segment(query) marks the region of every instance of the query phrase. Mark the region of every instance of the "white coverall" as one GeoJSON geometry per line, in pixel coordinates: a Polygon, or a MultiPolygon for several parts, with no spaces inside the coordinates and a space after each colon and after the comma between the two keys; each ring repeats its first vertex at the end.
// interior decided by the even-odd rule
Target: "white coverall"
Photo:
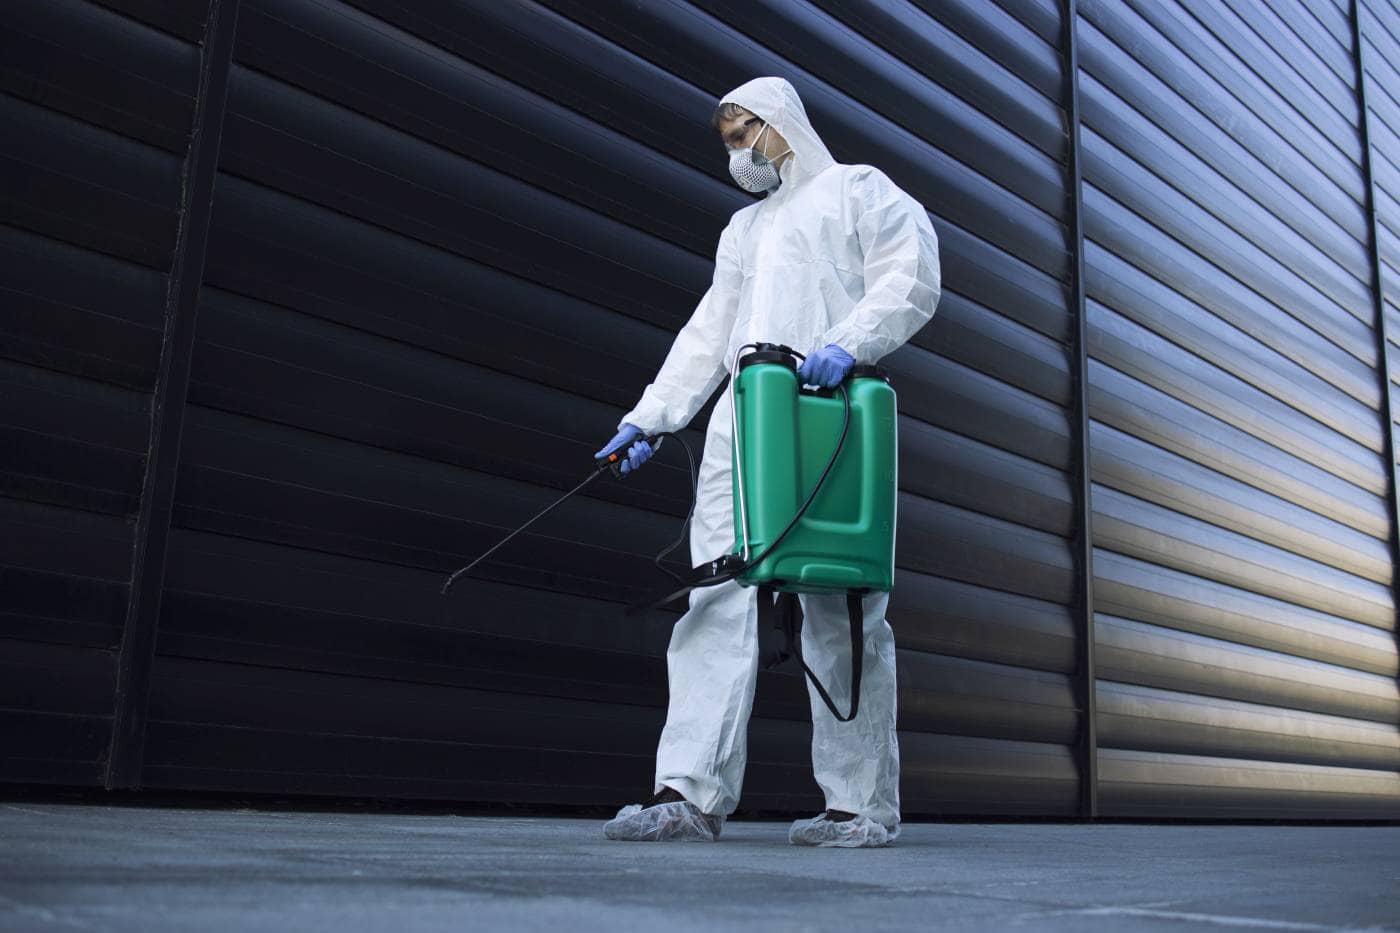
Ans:
{"type": "MultiPolygon", "coordinates": [[[[731,369],[738,347],[757,341],[785,344],[805,353],[835,343],[852,355],[856,364],[873,364],[912,337],[933,315],[942,288],[937,238],[923,207],[872,165],[837,164],[811,125],[793,86],[782,78],[753,79],[723,97],[765,120],[786,139],[793,153],[779,168],[781,183],[762,200],[736,211],[719,239],[713,281],[636,407],[621,419],[650,434],[685,427],[731,369]]],[[[747,755],[746,737],[758,667],[757,589],[732,582],[691,591],[689,609],[676,624],[668,649],[669,707],[658,750],[654,792],[669,785],[706,813],[727,817],[738,804],[747,755]]],[[[859,713],[854,722],[839,723],[808,682],[813,722],[812,756],[815,776],[828,808],[861,814],[897,833],[900,819],[896,719],[896,661],[893,634],[885,618],[888,593],[865,596],[865,655],[859,713]]],[[[692,566],[707,562],[733,549],[730,398],[724,393],[708,424],[691,533],[692,566]]],[[[843,595],[802,595],[801,650],[807,663],[843,708],[850,697],[849,619],[843,595]]]]}

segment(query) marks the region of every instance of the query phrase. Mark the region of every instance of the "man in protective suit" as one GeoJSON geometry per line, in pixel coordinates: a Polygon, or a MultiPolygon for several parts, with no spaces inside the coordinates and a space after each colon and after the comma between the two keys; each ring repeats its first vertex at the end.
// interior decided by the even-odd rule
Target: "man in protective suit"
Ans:
{"type": "MultiPolygon", "coordinates": [[[[712,121],[729,151],[731,174],[739,185],[765,197],[735,212],[719,239],[713,283],[680,333],[655,378],[599,455],[628,447],[623,473],[637,468],[653,454],[643,436],[684,428],[731,370],[740,347],[757,341],[784,344],[807,352],[798,380],[807,385],[836,386],[853,365],[873,364],[912,337],[932,317],[942,289],[937,239],[923,207],[874,166],[837,163],[811,125],[793,86],[780,77],[752,79],[721,98],[712,121]]],[[[624,808],[604,827],[608,838],[629,840],[718,839],[724,820],[737,807],[746,760],[746,737],[758,667],[757,589],[732,582],[692,590],[688,610],[675,625],[668,652],[669,707],[658,750],[653,798],[624,808]]],[[[808,682],[813,721],[812,760],[827,809],[815,818],[794,822],[788,838],[796,845],[882,846],[896,839],[900,826],[895,644],[885,616],[888,593],[871,593],[865,599],[862,702],[853,722],[840,723],[808,682]]],[[[730,397],[723,393],[709,419],[691,533],[692,566],[731,551],[733,543],[730,397]]],[[[850,625],[843,595],[802,595],[801,654],[815,675],[836,690],[849,689],[850,625]]]]}

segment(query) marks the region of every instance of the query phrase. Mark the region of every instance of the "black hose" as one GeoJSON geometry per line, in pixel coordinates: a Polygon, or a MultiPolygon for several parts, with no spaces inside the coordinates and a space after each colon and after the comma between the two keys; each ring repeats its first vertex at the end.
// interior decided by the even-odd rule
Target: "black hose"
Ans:
{"type": "Polygon", "coordinates": [[[844,385],[837,385],[843,399],[843,419],[842,428],[837,444],[822,473],[804,502],[787,526],[769,544],[759,556],[750,560],[745,567],[758,565],[794,527],[811,505],[839,456],[848,432],[850,415],[850,401],[844,385]]]}
{"type": "MultiPolygon", "coordinates": [[[[811,505],[839,456],[848,433],[850,417],[850,400],[844,384],[837,387],[843,398],[843,420],[841,432],[836,446],[820,476],[800,508],[782,531],[766,546],[761,554],[751,559],[735,569],[693,584],[698,587],[719,585],[735,578],[750,568],[759,565],[795,526],[811,505]]],[[[674,574],[670,574],[680,582],[686,582],[674,574]]],[[[693,512],[695,495],[693,494],[691,507],[693,512]]],[[[687,454],[691,453],[687,446],[687,454]]]]}
{"type": "Polygon", "coordinates": [[[687,458],[692,490],[689,510],[681,526],[681,531],[675,542],[656,554],[653,561],[656,567],[680,583],[685,581],[680,575],[662,565],[661,560],[671,553],[685,541],[690,523],[692,519],[698,495],[698,475],[693,453],[686,441],[675,432],[662,432],[654,436],[658,439],[666,437],[673,437],[684,450],[687,458]]]}

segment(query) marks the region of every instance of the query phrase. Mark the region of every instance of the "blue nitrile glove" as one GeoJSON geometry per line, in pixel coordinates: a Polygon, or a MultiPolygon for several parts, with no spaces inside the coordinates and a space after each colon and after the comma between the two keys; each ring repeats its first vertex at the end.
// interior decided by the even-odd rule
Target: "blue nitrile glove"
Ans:
{"type": "Polygon", "coordinates": [[[829,344],[808,354],[798,370],[799,381],[805,385],[814,385],[822,387],[831,387],[840,383],[853,366],[853,357],[837,344],[829,344]]]}
{"type": "Polygon", "coordinates": [[[595,455],[595,459],[601,458],[613,451],[630,444],[632,445],[625,460],[619,465],[620,473],[625,474],[637,469],[653,455],[654,451],[651,444],[644,440],[636,440],[644,435],[640,427],[624,422],[616,435],[600,450],[595,455]]]}

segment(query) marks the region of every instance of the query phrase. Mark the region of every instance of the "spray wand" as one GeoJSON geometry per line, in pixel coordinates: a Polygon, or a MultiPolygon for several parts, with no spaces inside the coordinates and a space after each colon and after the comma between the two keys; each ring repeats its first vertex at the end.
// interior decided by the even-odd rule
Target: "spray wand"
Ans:
{"type": "MultiPolygon", "coordinates": [[[[445,596],[455,582],[513,538],[568,499],[578,493],[604,472],[611,471],[615,478],[622,478],[620,467],[626,456],[627,444],[596,460],[596,467],[583,481],[526,522],[469,564],[453,573],[442,586],[441,593],[445,596]]],[[[673,432],[663,432],[635,440],[649,442],[654,448],[659,447],[660,438],[674,436],[673,432]]],[[[682,439],[677,438],[686,452],[691,467],[692,485],[696,482],[692,452],[682,439]]],[[[680,543],[680,539],[655,557],[655,563],[659,568],[661,558],[667,555],[680,543]]],[[[676,574],[662,567],[670,575],[679,579],[676,574]]],[[[695,499],[692,495],[692,513],[695,499]]],[[[686,520],[687,525],[691,517],[689,513],[686,520]]],[[[683,525],[682,539],[685,534],[683,525]]]]}

